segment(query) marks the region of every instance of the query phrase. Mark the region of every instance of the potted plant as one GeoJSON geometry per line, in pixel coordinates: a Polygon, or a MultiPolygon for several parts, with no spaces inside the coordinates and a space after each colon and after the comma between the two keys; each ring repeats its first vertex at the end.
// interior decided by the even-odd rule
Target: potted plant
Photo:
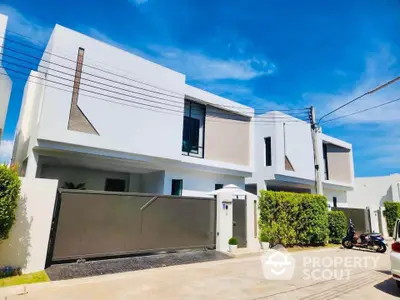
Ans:
{"type": "Polygon", "coordinates": [[[237,249],[238,245],[237,239],[235,237],[231,237],[233,238],[230,238],[228,242],[229,246],[229,252],[233,252],[237,249]]]}
{"type": "Polygon", "coordinates": [[[267,250],[269,249],[270,245],[271,238],[267,229],[263,229],[260,233],[260,240],[262,249],[267,250]]]}

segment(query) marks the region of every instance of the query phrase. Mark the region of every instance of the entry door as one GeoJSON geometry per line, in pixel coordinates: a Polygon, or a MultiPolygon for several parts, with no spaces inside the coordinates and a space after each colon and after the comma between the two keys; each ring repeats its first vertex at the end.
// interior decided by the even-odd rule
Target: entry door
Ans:
{"type": "Polygon", "coordinates": [[[246,201],[244,200],[238,199],[234,199],[233,202],[233,237],[235,237],[238,241],[238,247],[246,247],[247,243],[246,232],[246,201]]]}

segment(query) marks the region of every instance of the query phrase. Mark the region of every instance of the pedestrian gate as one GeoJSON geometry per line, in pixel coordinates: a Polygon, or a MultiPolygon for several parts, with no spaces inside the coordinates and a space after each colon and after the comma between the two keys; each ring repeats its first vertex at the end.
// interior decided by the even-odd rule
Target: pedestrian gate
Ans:
{"type": "Polygon", "coordinates": [[[50,237],[47,263],[92,258],[110,257],[140,253],[196,248],[215,248],[216,206],[216,200],[211,198],[186,197],[132,193],[120,193],[96,191],[66,190],[60,190],[57,197],[50,237]]]}
{"type": "Polygon", "coordinates": [[[238,241],[238,247],[246,247],[247,243],[246,224],[246,200],[240,199],[233,199],[233,235],[238,241]]]}

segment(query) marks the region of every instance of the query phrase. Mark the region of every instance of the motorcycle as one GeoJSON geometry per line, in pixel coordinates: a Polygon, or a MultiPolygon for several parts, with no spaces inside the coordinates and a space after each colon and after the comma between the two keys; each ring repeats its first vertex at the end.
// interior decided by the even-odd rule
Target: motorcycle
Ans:
{"type": "Polygon", "coordinates": [[[386,243],[384,239],[380,233],[365,233],[358,236],[355,233],[355,227],[350,218],[346,237],[342,238],[342,244],[344,248],[349,249],[355,247],[360,248],[364,248],[375,251],[379,253],[385,253],[387,248],[386,243]]]}

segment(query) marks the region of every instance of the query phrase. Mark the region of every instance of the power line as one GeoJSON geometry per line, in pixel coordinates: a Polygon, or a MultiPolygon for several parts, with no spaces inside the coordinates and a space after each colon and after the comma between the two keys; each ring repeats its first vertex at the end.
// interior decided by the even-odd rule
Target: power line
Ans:
{"type": "MultiPolygon", "coordinates": [[[[180,102],[180,106],[175,106],[171,104],[149,99],[135,96],[126,94],[92,85],[81,82],[81,86],[86,86],[92,88],[91,90],[81,88],[79,89],[87,92],[105,96],[111,97],[118,100],[125,101],[129,101],[125,99],[108,95],[106,95],[93,91],[92,89],[96,90],[100,90],[114,94],[116,94],[131,98],[145,101],[163,105],[169,107],[181,109],[183,108],[183,102],[180,102]]],[[[74,82],[74,75],[68,73],[53,69],[54,71],[63,73],[72,78],[67,78],[48,73],[41,71],[35,71],[40,73],[63,80],[71,82],[74,82]]],[[[16,66],[30,70],[30,67],[19,64],[2,59],[3,62],[16,66]]],[[[34,75],[30,75],[8,67],[9,70],[13,72],[28,76],[38,77],[34,75]]],[[[60,82],[48,79],[47,81],[65,86],[70,87],[70,86],[60,82]]],[[[218,112],[217,115],[231,116],[233,113],[218,112]]],[[[150,106],[141,102],[130,101],[141,105],[150,106]]],[[[158,97],[158,99],[168,101],[168,99],[158,97]]],[[[179,112],[163,107],[164,108],[174,112],[179,112]]],[[[151,97],[150,95],[143,94],[144,96],[151,97]]],[[[262,117],[262,119],[268,119],[268,117],[262,117]]],[[[120,87],[110,86],[113,88],[118,88],[120,87]]],[[[136,93],[135,92],[127,90],[132,93],[136,93]]],[[[92,82],[98,83],[100,82],[93,81],[92,82]]],[[[287,116],[282,118],[287,119],[287,116]]],[[[37,78],[42,79],[41,76],[37,78]]],[[[276,116],[275,119],[279,119],[276,116]]]]}
{"type": "MultiPolygon", "coordinates": [[[[156,91],[145,89],[141,87],[131,85],[110,79],[105,77],[90,73],[84,72],[82,70],[82,74],[85,74],[115,83],[127,85],[137,89],[145,90],[150,92],[167,96],[180,99],[185,96],[175,92],[152,85],[121,75],[93,66],[83,63],[82,65],[102,72],[122,78],[142,84],[174,94],[178,95],[180,96],[175,96],[156,91]]],[[[39,49],[28,44],[23,43],[1,36],[0,37],[12,43],[21,45],[25,47],[33,49],[39,51],[43,51],[43,53],[49,54],[71,62],[76,63],[76,60],[56,54],[52,52],[45,51],[45,49],[39,49]]],[[[43,61],[49,62],[49,63],[60,66],[64,68],[73,69],[60,64],[54,62],[50,62],[40,57],[35,56],[14,50],[10,48],[2,46],[3,48],[22,55],[43,61]]],[[[252,111],[252,108],[246,108],[241,106],[219,105],[219,106],[228,108],[232,108],[252,111]]],[[[281,110],[279,111],[305,111],[307,108],[297,108],[293,109],[289,109],[281,110]]],[[[266,111],[264,108],[254,108],[254,111],[261,110],[266,111]]],[[[20,35],[28,38],[30,38],[23,35],[20,35]]]]}
{"type": "Polygon", "coordinates": [[[329,119],[323,122],[324,123],[325,123],[336,120],[344,118],[361,113],[371,110],[387,105],[391,104],[395,102],[400,101],[400,98],[396,98],[396,99],[386,102],[364,109],[356,111],[352,113],[351,113],[341,116],[335,118],[329,119]]]}
{"type": "Polygon", "coordinates": [[[381,85],[380,85],[373,89],[351,100],[347,102],[328,113],[324,115],[319,119],[318,124],[321,123],[321,120],[335,112],[348,105],[366,96],[374,93],[381,89],[382,89],[392,84],[400,79],[400,76],[398,76],[391,80],[381,85]]]}
{"type": "MultiPolygon", "coordinates": [[[[106,84],[93,80],[81,77],[81,84],[91,88],[98,89],[103,91],[112,93],[132,98],[146,101],[158,104],[164,105],[168,105],[175,108],[182,108],[183,102],[173,101],[171,102],[176,103],[180,105],[173,105],[158,101],[145,98],[138,97],[133,95],[130,95],[116,91],[107,89],[101,87],[88,84],[82,82],[83,80],[91,82],[99,85],[103,85],[112,88],[129,92],[130,93],[158,99],[165,101],[170,101],[172,100],[160,97],[146,94],[130,90],[115,86],[106,84]]],[[[60,76],[58,76],[41,71],[37,71],[35,72],[46,74],[50,76],[64,80],[74,82],[74,75],[66,72],[62,71],[49,67],[46,67],[50,70],[52,70],[58,73],[64,74],[72,78],[67,78],[60,76]]],[[[22,68],[31,70],[31,67],[30,67],[6,60],[5,61],[3,57],[2,61],[6,63],[22,68]]],[[[6,54],[4,56],[17,60],[17,58],[6,54]]],[[[28,61],[24,60],[18,59],[18,60],[27,63],[32,63],[28,61]]],[[[232,115],[228,113],[221,112],[218,114],[232,115]]],[[[300,115],[305,117],[306,112],[305,112],[300,115]]],[[[17,72],[16,70],[10,69],[12,71],[17,72]]],[[[301,113],[296,113],[299,115],[301,113]]]]}
{"type": "MultiPolygon", "coordinates": [[[[91,96],[84,93],[79,93],[83,96],[93,99],[104,101],[120,105],[129,106],[141,109],[153,111],[161,113],[179,116],[183,116],[183,110],[181,111],[165,112],[164,108],[156,107],[151,108],[138,106],[134,104],[128,104],[106,99],[91,96]]],[[[47,87],[72,94],[72,91],[49,85],[44,83],[27,80],[24,78],[16,77],[16,79],[29,82],[47,87]]],[[[248,122],[243,122],[243,124],[252,123],[270,124],[272,125],[278,123],[272,120],[258,121],[252,120],[248,122]]],[[[67,85],[36,76],[30,75],[30,77],[37,78],[46,82],[50,82],[73,88],[67,85]]],[[[220,122],[229,123],[233,121],[227,121],[208,119],[208,121],[215,122],[220,122]]],[[[304,122],[300,120],[289,120],[287,121],[279,121],[282,122],[292,123],[299,122],[304,122]]],[[[1,76],[7,76],[7,73],[0,73],[1,76]]],[[[108,97],[110,96],[102,94],[102,96],[108,97]]],[[[239,122],[233,122],[237,124],[239,122]]],[[[137,104],[144,105],[139,103],[137,104]]],[[[126,101],[129,102],[131,101],[126,101]]]]}

